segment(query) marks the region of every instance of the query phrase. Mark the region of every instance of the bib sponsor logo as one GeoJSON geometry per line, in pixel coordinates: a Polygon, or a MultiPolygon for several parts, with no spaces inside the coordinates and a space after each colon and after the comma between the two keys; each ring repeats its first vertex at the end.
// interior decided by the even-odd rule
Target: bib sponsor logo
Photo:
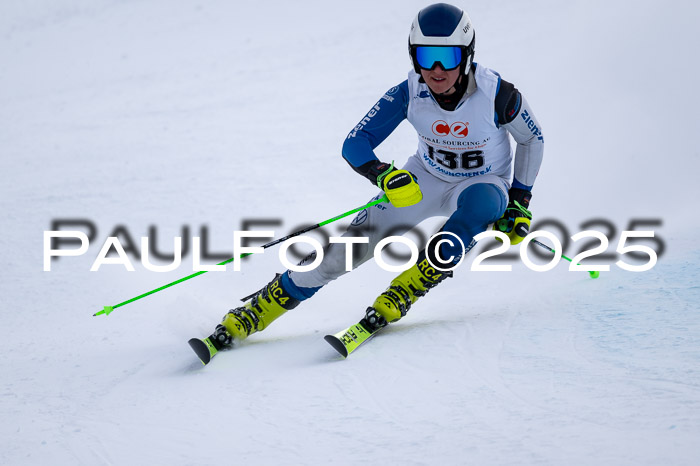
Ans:
{"type": "Polygon", "coordinates": [[[450,124],[443,120],[438,120],[433,123],[432,127],[432,131],[435,135],[440,136],[451,136],[457,138],[466,138],[469,132],[468,122],[457,122],[450,124]]]}

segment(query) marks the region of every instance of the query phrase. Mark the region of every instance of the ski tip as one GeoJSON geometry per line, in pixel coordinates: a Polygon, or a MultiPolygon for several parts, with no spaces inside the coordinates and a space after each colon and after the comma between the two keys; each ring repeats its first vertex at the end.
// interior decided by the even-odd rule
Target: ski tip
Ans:
{"type": "Polygon", "coordinates": [[[328,342],[339,354],[345,358],[347,358],[348,354],[347,348],[345,346],[338,338],[332,335],[326,335],[324,338],[326,342],[328,342]]]}
{"type": "Polygon", "coordinates": [[[207,365],[211,361],[212,355],[210,351],[209,346],[203,341],[197,338],[191,338],[188,342],[189,345],[198,356],[203,365],[207,365]]]}

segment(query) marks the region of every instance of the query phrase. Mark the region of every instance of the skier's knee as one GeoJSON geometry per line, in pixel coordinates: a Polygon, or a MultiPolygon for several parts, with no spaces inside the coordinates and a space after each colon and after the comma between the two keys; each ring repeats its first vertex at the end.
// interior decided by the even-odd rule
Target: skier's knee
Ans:
{"type": "Polygon", "coordinates": [[[461,192],[458,198],[458,207],[456,213],[464,221],[477,225],[487,225],[501,217],[506,206],[507,200],[505,195],[502,190],[495,185],[490,183],[477,183],[466,188],[461,192]]]}

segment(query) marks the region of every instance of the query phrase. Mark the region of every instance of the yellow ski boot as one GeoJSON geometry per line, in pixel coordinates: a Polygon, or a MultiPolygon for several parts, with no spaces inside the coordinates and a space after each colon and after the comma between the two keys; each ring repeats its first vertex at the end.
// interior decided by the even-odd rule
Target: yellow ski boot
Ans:
{"type": "Polygon", "coordinates": [[[421,253],[417,262],[394,279],[386,291],[379,295],[372,306],[367,309],[367,320],[371,325],[380,326],[396,321],[405,316],[412,304],[445,279],[453,275],[452,271],[439,271],[431,266],[424,253],[421,253]]]}
{"type": "MultiPolygon", "coordinates": [[[[243,306],[230,310],[223,319],[221,326],[217,327],[217,331],[224,330],[227,335],[236,341],[242,340],[254,333],[264,330],[275,320],[287,311],[296,307],[301,302],[291,296],[282,286],[282,275],[278,275],[272,281],[260,290],[249,297],[251,299],[243,306]],[[223,329],[219,329],[222,325],[223,329]]],[[[226,334],[222,338],[222,344],[231,345],[232,341],[226,341],[226,334]]]]}

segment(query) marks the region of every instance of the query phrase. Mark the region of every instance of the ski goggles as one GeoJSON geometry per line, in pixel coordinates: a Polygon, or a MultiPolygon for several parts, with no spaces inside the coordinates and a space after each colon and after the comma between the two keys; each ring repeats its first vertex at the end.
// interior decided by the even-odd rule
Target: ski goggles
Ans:
{"type": "Polygon", "coordinates": [[[458,68],[462,61],[462,48],[457,46],[414,46],[414,56],[417,63],[421,68],[428,70],[433,70],[439,64],[446,71],[458,68]]]}

